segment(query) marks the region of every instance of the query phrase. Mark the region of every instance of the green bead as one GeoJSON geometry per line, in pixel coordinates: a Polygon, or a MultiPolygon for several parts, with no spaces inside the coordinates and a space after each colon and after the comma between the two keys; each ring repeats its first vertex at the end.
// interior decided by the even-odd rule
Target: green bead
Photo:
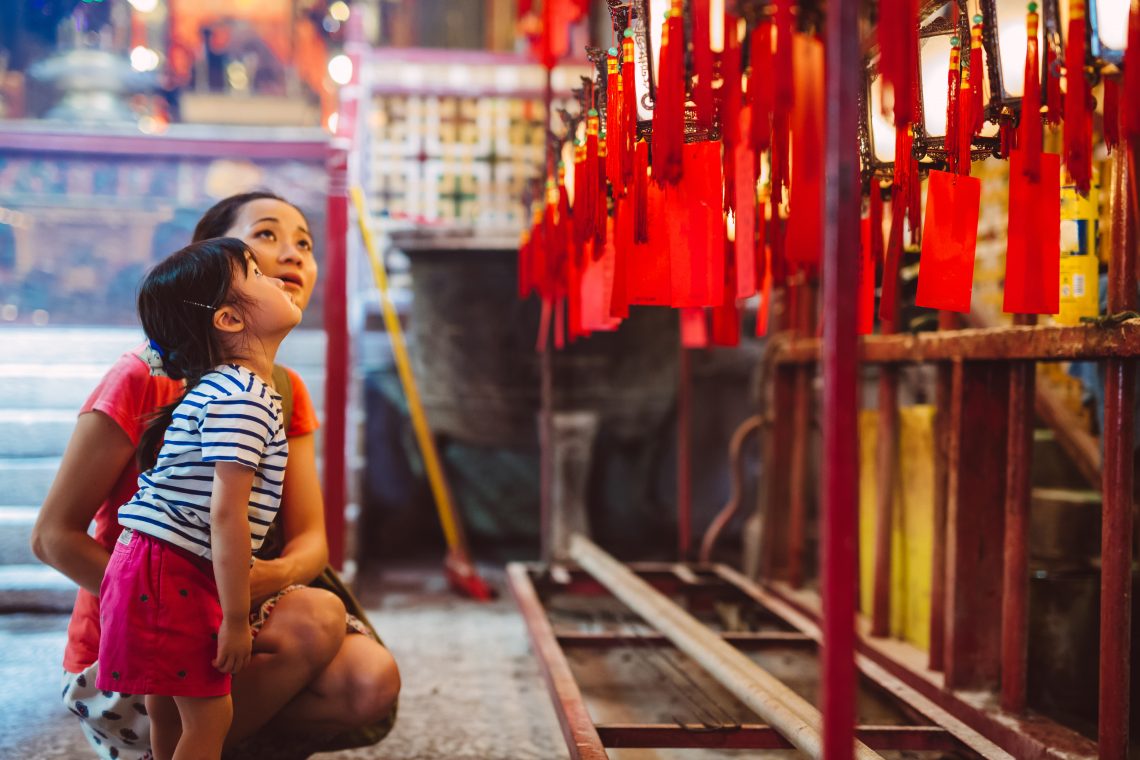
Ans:
{"type": "Polygon", "coordinates": [[[630,38],[634,37],[634,33],[632,29],[631,28],[627,28],[623,33],[623,37],[626,38],[630,38]]]}
{"type": "Polygon", "coordinates": [[[587,116],[592,117],[596,117],[600,114],[599,113],[597,109],[591,108],[588,112],[587,116]]]}
{"type": "Polygon", "coordinates": [[[1028,11],[1031,13],[1036,13],[1038,9],[1038,5],[1034,2],[1030,2],[1028,5],[1028,11]]]}
{"type": "Polygon", "coordinates": [[[980,14],[973,16],[973,23],[979,25],[983,23],[983,18],[980,14]]]}
{"type": "Polygon", "coordinates": [[[618,49],[615,47],[610,47],[608,50],[608,55],[611,56],[615,56],[615,58],[618,54],[618,49]]]}
{"type": "Polygon", "coordinates": [[[950,38],[950,44],[953,46],[958,46],[960,43],[960,39],[956,36],[954,36],[950,38]]]}

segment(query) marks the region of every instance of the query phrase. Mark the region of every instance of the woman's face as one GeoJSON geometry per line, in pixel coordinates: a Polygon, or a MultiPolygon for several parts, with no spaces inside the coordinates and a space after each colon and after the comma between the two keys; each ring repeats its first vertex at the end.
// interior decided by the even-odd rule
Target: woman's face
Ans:
{"type": "Polygon", "coordinates": [[[316,282],[318,270],[313,251],[313,238],[301,213],[288,203],[272,199],[256,199],[241,208],[232,226],[225,234],[243,240],[255,254],[258,266],[266,276],[282,279],[285,290],[301,310],[307,306],[316,282]]]}

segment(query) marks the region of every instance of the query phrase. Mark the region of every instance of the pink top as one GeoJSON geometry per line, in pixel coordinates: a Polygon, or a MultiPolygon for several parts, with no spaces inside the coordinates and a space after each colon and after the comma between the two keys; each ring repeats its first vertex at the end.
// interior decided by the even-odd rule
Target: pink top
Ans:
{"type": "MultiPolygon", "coordinates": [[[[159,408],[177,399],[182,393],[183,383],[163,377],[152,377],[147,366],[135,351],[123,354],[92,392],[81,409],[80,414],[96,411],[104,413],[117,423],[128,436],[133,445],[137,446],[150,415],[159,408]]],[[[97,660],[100,634],[98,597],[80,588],[68,629],[68,639],[63,666],[68,672],[79,673],[97,660]]],[[[133,458],[120,475],[109,495],[96,511],[94,538],[110,552],[121,530],[116,518],[118,508],[129,500],[137,490],[138,471],[133,458]]],[[[292,385],[293,409],[286,433],[290,438],[315,432],[319,424],[311,398],[302,380],[294,371],[286,368],[292,385]]]]}

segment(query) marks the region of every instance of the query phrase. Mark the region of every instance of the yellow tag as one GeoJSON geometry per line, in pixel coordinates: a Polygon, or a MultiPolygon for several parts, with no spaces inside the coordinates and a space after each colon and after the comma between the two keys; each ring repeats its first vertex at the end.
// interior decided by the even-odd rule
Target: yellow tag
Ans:
{"type": "Polygon", "coordinates": [[[1057,324],[1073,326],[1079,325],[1082,317],[1097,317],[1099,313],[1099,271],[1097,258],[1092,255],[1062,255],[1060,262],[1061,288],[1060,297],[1060,313],[1054,317],[1057,324]]]}
{"type": "Polygon", "coordinates": [[[1064,186],[1061,190],[1061,257],[1068,255],[1095,255],[1096,231],[1098,215],[1098,187],[1093,185],[1087,197],[1080,196],[1074,186],[1064,186]]]}

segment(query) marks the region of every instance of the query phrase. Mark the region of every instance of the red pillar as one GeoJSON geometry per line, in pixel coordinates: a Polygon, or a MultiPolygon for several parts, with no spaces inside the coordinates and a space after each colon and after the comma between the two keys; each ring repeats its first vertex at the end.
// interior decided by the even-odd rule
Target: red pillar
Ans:
{"type": "Polygon", "coordinates": [[[325,394],[325,418],[323,426],[324,484],[325,519],[329,550],[329,561],[337,570],[342,568],[345,556],[346,448],[346,413],[348,388],[349,342],[347,319],[346,269],[348,221],[347,174],[348,150],[334,149],[329,158],[329,191],[327,203],[327,230],[326,253],[323,265],[325,284],[326,375],[325,394]]]}
{"type": "Polygon", "coordinates": [[[857,143],[858,105],[863,73],[857,1],[835,0],[828,5],[826,87],[827,118],[824,197],[827,223],[824,233],[823,270],[824,300],[823,356],[823,489],[820,555],[822,583],[823,642],[821,654],[823,745],[824,760],[848,760],[853,757],[856,686],[854,658],[856,575],[856,527],[858,487],[857,452],[857,290],[850,285],[858,280],[860,234],[857,143]]]}

